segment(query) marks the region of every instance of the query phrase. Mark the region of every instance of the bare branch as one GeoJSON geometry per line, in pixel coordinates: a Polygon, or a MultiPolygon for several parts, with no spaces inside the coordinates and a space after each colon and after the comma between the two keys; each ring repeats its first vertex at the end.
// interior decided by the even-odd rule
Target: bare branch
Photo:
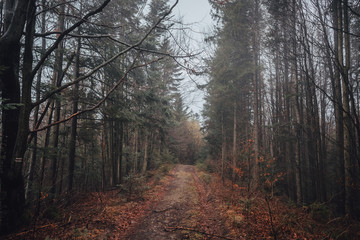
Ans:
{"type": "Polygon", "coordinates": [[[87,21],[87,19],[94,15],[95,15],[100,12],[107,6],[110,1],[111,0],[105,0],[102,5],[101,5],[96,9],[90,12],[84,16],[84,17],[69,28],[60,34],[59,36],[52,46],[47,50],[34,68],[31,74],[31,77],[34,77],[37,72],[45,61],[49,56],[58,46],[61,42],[65,36],[74,30],[82,24],[87,21]]]}
{"type": "Polygon", "coordinates": [[[87,109],[74,113],[68,117],[59,121],[55,122],[52,123],[46,126],[41,128],[37,128],[30,132],[32,133],[44,130],[49,128],[55,125],[66,122],[78,115],[95,110],[96,109],[103,103],[105,102],[105,101],[110,95],[124,80],[130,71],[135,68],[134,66],[137,59],[137,57],[136,57],[133,62],[132,64],[123,75],[119,81],[113,86],[103,99],[101,99],[98,103],[91,107],[87,109]]]}
{"type": "MultiPolygon", "coordinates": [[[[133,49],[135,49],[142,44],[157,26],[169,15],[177,4],[179,0],[177,0],[167,13],[165,13],[148,31],[138,42],[121,51],[112,57],[108,60],[102,63],[91,70],[91,71],[69,83],[65,84],[62,86],[50,92],[43,97],[40,101],[33,103],[33,107],[34,107],[44,102],[50,97],[59,92],[91,76],[100,69],[112,62],[120,56],[128,52],[133,49]]],[[[65,37],[65,35],[66,30],[61,36],[65,37]]]]}
{"type": "Polygon", "coordinates": [[[154,60],[140,65],[135,66],[136,60],[137,60],[139,55],[140,55],[140,51],[138,54],[133,61],[133,62],[126,72],[123,75],[112,87],[106,95],[97,103],[93,106],[87,109],[74,113],[68,117],[59,121],[53,123],[48,125],[41,128],[36,128],[40,126],[37,124],[35,129],[30,132],[33,133],[41,131],[49,128],[55,125],[66,122],[70,120],[76,116],[78,116],[84,113],[92,111],[98,108],[108,99],[112,92],[114,92],[119,85],[124,82],[125,79],[128,74],[134,69],[143,67],[152,63],[157,62],[163,59],[163,57],[154,60]]]}
{"type": "Polygon", "coordinates": [[[48,11],[53,10],[58,7],[62,5],[67,4],[74,2],[76,2],[76,0],[71,0],[73,1],[68,1],[65,3],[58,3],[54,5],[47,8],[45,8],[46,6],[42,5],[38,5],[43,7],[43,9],[42,10],[36,13],[36,17],[37,16],[43,13],[48,11]]]}

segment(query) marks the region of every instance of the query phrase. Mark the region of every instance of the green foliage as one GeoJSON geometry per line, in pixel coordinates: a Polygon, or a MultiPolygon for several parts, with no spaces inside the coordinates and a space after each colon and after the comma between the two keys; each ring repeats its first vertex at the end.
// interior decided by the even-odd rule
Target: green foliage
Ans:
{"type": "Polygon", "coordinates": [[[254,203],[255,198],[245,197],[243,197],[238,200],[241,205],[242,205],[245,212],[250,213],[253,205],[254,203]]]}
{"type": "Polygon", "coordinates": [[[86,228],[83,229],[75,228],[73,230],[73,235],[75,238],[86,239],[87,239],[88,233],[88,229],[86,228]]]}
{"type": "MultiPolygon", "coordinates": [[[[298,226],[299,222],[298,220],[298,216],[296,212],[290,212],[290,211],[283,215],[280,219],[279,218],[281,225],[286,226],[289,228],[295,227],[298,226]]],[[[295,207],[294,205],[293,207],[295,207]]]]}
{"type": "Polygon", "coordinates": [[[9,68],[9,67],[1,65],[0,66],[0,74],[2,74],[2,72],[3,72],[9,68]]]}
{"type": "Polygon", "coordinates": [[[206,174],[208,173],[201,172],[200,177],[202,181],[206,184],[210,184],[213,180],[212,175],[210,174],[206,174]]]}
{"type": "Polygon", "coordinates": [[[213,170],[211,166],[210,160],[208,158],[209,154],[209,150],[207,146],[205,145],[206,146],[202,146],[197,153],[196,161],[195,164],[197,167],[199,169],[205,172],[213,172],[213,170]]]}
{"type": "Polygon", "coordinates": [[[166,148],[159,153],[159,151],[157,150],[153,151],[150,156],[151,159],[153,163],[153,169],[157,169],[162,168],[167,165],[177,163],[177,161],[173,154],[166,148]]]}
{"type": "Polygon", "coordinates": [[[61,217],[59,211],[59,209],[55,206],[50,206],[44,211],[43,216],[44,218],[52,220],[57,220],[61,217]]]}
{"type": "Polygon", "coordinates": [[[196,166],[199,170],[207,172],[209,168],[209,166],[202,161],[197,161],[196,164],[196,166]]]}
{"type": "Polygon", "coordinates": [[[146,184],[146,178],[144,175],[140,175],[132,173],[125,177],[124,182],[126,183],[122,184],[121,185],[122,191],[127,193],[128,197],[129,198],[131,198],[133,194],[134,195],[141,198],[143,194],[147,189],[148,191],[148,187],[146,184]]]}
{"type": "Polygon", "coordinates": [[[310,212],[311,215],[314,220],[321,222],[325,222],[329,221],[330,217],[331,217],[332,213],[330,209],[327,205],[323,203],[316,202],[314,203],[313,203],[309,206],[310,212]]]}
{"type": "Polygon", "coordinates": [[[170,170],[171,169],[171,165],[169,164],[164,164],[159,168],[158,172],[162,174],[162,175],[166,175],[170,170]]]}
{"type": "Polygon", "coordinates": [[[158,169],[154,171],[148,172],[147,176],[149,177],[147,178],[151,178],[155,179],[155,182],[158,183],[164,176],[168,174],[171,169],[172,169],[174,165],[172,164],[162,164],[158,169]]]}
{"type": "Polygon", "coordinates": [[[20,103],[5,103],[10,99],[1,99],[2,104],[0,104],[0,110],[13,110],[18,108],[24,105],[20,103]]]}
{"type": "MultiPolygon", "coordinates": [[[[240,142],[244,142],[251,136],[247,130],[253,123],[252,107],[248,103],[252,101],[253,95],[253,75],[255,67],[252,41],[253,25],[251,15],[253,12],[253,2],[245,0],[243,1],[230,1],[220,5],[215,3],[213,5],[216,11],[216,15],[221,23],[221,27],[217,30],[217,34],[214,40],[217,47],[213,58],[209,61],[210,73],[210,80],[207,86],[207,91],[206,102],[203,113],[205,117],[205,122],[204,127],[206,131],[206,139],[209,146],[209,153],[213,159],[221,159],[223,146],[227,146],[225,149],[225,156],[232,158],[229,153],[230,146],[233,145],[234,123],[234,119],[236,119],[236,130],[238,146],[244,145],[240,142]]],[[[236,149],[239,153],[240,148],[236,149]]]]}

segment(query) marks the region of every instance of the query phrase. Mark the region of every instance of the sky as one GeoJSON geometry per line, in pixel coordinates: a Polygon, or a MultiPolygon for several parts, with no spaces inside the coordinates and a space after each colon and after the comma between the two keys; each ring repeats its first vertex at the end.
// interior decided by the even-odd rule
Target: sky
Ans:
{"type": "Polygon", "coordinates": [[[211,7],[208,1],[209,0],[179,0],[179,2],[175,10],[174,9],[176,15],[177,14],[184,17],[184,21],[188,23],[199,22],[200,24],[198,25],[206,26],[207,24],[211,24],[211,18],[210,13],[211,7]]]}
{"type": "MultiPolygon", "coordinates": [[[[183,23],[192,30],[188,31],[189,43],[195,52],[199,52],[203,51],[202,57],[206,57],[206,52],[207,47],[204,43],[204,39],[209,32],[211,31],[213,24],[210,13],[211,7],[208,0],[179,0],[178,4],[174,10],[174,16],[182,18],[183,23]]],[[[202,106],[204,103],[203,96],[204,98],[204,92],[197,89],[193,81],[195,80],[197,84],[203,84],[207,81],[205,76],[201,77],[194,77],[194,75],[192,80],[184,73],[184,78],[182,86],[182,92],[186,105],[195,113],[201,114],[202,106]]]]}

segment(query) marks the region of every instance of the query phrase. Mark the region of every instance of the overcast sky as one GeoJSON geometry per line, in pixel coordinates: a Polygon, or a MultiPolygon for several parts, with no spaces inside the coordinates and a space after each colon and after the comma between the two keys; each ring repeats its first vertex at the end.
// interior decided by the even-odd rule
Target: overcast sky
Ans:
{"type": "MultiPolygon", "coordinates": [[[[193,49],[197,49],[200,51],[206,49],[206,47],[203,43],[206,34],[210,32],[212,28],[212,20],[210,15],[211,7],[208,0],[179,0],[178,4],[174,10],[174,15],[178,17],[182,17],[182,22],[193,30],[189,32],[191,38],[190,43],[193,49]]],[[[183,95],[185,99],[185,103],[189,105],[190,109],[195,113],[201,114],[202,106],[204,102],[203,98],[204,92],[195,89],[197,88],[188,77],[184,75],[185,78],[183,86],[183,95]]],[[[203,84],[206,79],[197,78],[196,80],[199,84],[203,84]]]]}
{"type": "Polygon", "coordinates": [[[176,8],[175,13],[180,15],[184,17],[184,21],[188,23],[197,22],[201,22],[205,25],[211,23],[210,10],[211,8],[209,4],[208,0],[179,0],[179,2],[176,8]]]}

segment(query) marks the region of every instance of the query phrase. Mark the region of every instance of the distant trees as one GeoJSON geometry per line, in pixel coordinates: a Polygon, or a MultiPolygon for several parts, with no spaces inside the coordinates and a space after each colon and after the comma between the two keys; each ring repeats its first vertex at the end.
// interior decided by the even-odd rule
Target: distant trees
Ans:
{"type": "MultiPolygon", "coordinates": [[[[179,98],[178,85],[181,73],[173,58],[190,58],[189,54],[174,47],[172,43],[172,27],[171,12],[177,1],[171,6],[165,1],[112,1],[106,0],[80,1],[46,1],[42,0],[16,1],[5,0],[0,2],[0,75],[1,97],[1,229],[5,232],[15,229],[24,221],[25,206],[39,212],[43,206],[54,203],[61,194],[70,193],[74,190],[100,190],[120,184],[126,175],[144,173],[149,169],[158,167],[162,162],[174,160],[176,152],[171,152],[167,141],[170,128],[179,123],[175,118],[179,105],[175,103],[179,98]]],[[[186,117],[180,121],[188,121],[186,117]]]]}
{"type": "Polygon", "coordinates": [[[214,38],[217,49],[210,65],[211,72],[206,105],[204,110],[207,141],[212,147],[212,158],[219,159],[218,166],[225,166],[223,173],[234,180],[234,174],[229,173],[239,166],[245,174],[237,181],[246,183],[250,191],[258,184],[265,185],[270,182],[269,173],[278,177],[271,179],[277,193],[284,193],[298,204],[307,204],[315,202],[331,202],[338,214],[349,214],[355,217],[359,216],[359,156],[359,120],[358,59],[359,52],[357,48],[359,37],[356,25],[359,21],[359,4],[354,1],[295,1],[291,0],[277,1],[211,1],[214,11],[214,15],[220,22],[214,38]]]}
{"type": "MultiPolygon", "coordinates": [[[[217,6],[216,10],[221,17],[223,28],[216,33],[219,35],[217,42],[218,46],[211,64],[211,80],[208,87],[207,105],[205,105],[204,114],[207,118],[206,125],[209,126],[207,134],[208,141],[211,146],[212,151],[221,150],[221,154],[217,151],[223,164],[227,163],[227,159],[232,159],[231,167],[233,172],[237,166],[238,152],[236,146],[240,143],[246,141],[251,135],[249,122],[252,117],[249,106],[252,103],[251,98],[251,85],[254,68],[252,66],[253,60],[251,52],[251,19],[247,17],[251,7],[250,2],[246,1],[237,1],[223,5],[217,6]]],[[[250,164],[246,167],[248,171],[257,168],[252,160],[250,164]]],[[[226,173],[222,172],[223,176],[226,173]]]]}

